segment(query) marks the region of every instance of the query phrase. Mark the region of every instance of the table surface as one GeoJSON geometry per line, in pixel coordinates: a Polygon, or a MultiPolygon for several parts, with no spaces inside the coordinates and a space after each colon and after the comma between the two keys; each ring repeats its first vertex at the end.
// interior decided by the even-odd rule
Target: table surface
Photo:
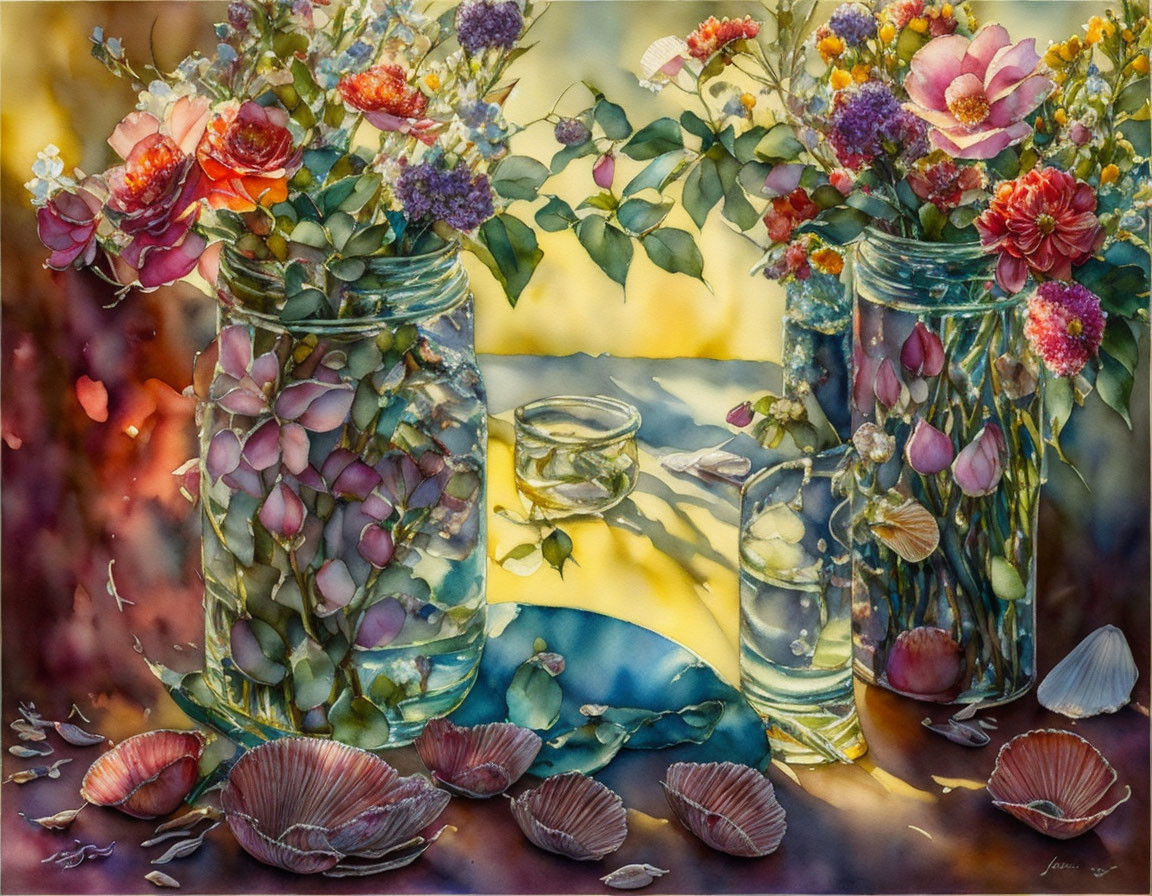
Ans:
{"type": "MultiPolygon", "coordinates": [[[[982,714],[996,719],[989,747],[961,748],[924,729],[921,719],[944,720],[952,711],[857,684],[857,699],[869,753],[853,766],[788,767],[776,762],[767,770],[787,814],[788,832],[775,855],[751,860],[719,856],[693,839],[672,817],[658,781],[684,749],[624,751],[596,777],[620,793],[629,811],[629,836],[619,851],[598,862],[577,863],[540,851],[521,837],[504,798],[483,801],[453,800],[439,821],[450,827],[415,865],[371,879],[300,878],[259,864],[242,852],[224,825],[210,832],[201,851],[162,867],[190,892],[364,893],[387,892],[569,893],[607,891],[598,878],[627,863],[646,862],[669,870],[646,890],[653,893],[967,893],[990,892],[1147,893],[1149,889],[1149,722],[1136,707],[1076,723],[1041,708],[1032,694],[982,714]],[[1113,763],[1133,797],[1092,832],[1069,842],[1046,839],[993,807],[984,786],[1000,745],[1018,733],[1040,727],[1066,728],[1085,736],[1113,763]]],[[[526,400],[559,393],[619,395],[641,407],[642,478],[627,508],[612,519],[584,519],[568,524],[578,565],[566,567],[563,578],[546,566],[521,576],[495,562],[518,533],[492,518],[489,600],[590,608],[632,621],[647,620],[664,635],[686,643],[730,681],[735,668],[737,488],[666,473],[658,461],[667,452],[716,447],[732,439],[722,413],[741,399],[778,383],[778,367],[747,362],[573,358],[490,357],[483,360],[492,413],[489,501],[516,509],[510,468],[509,411],[526,400]]],[[[1117,507],[1102,498],[1055,500],[1068,484],[1058,481],[1041,509],[1043,539],[1038,563],[1039,671],[1041,677],[1087,633],[1107,621],[1123,628],[1141,667],[1134,700],[1148,706],[1147,477],[1124,501],[1136,507],[1136,530],[1117,528],[1117,507]],[[1103,545],[1083,533],[1105,532],[1103,545]]],[[[135,820],[108,809],[88,808],[68,833],[48,832],[22,820],[79,806],[78,788],[85,769],[101,748],[70,748],[51,735],[57,758],[71,758],[59,778],[0,788],[1,890],[5,893],[141,893],[155,890],[143,877],[164,847],[142,848],[157,823],[135,820]],[[66,871],[40,861],[76,839],[102,846],[116,840],[113,855],[66,871]]],[[[117,740],[142,730],[188,724],[128,646],[135,606],[117,615],[103,594],[74,602],[72,637],[119,638],[125,645],[112,692],[93,697],[82,672],[46,680],[23,675],[12,629],[5,633],[3,721],[15,719],[18,700],[34,700],[47,718],[62,718],[74,702],[90,716],[90,728],[117,740]]],[[[5,591],[4,623],[37,638],[35,607],[13,610],[21,596],[5,591]]],[[[404,774],[423,770],[412,747],[382,754],[404,774]]],[[[195,630],[198,605],[189,602],[187,618],[172,619],[167,644],[195,630]]],[[[145,647],[151,657],[192,669],[193,650],[156,655],[155,639],[145,647]]],[[[771,457],[745,438],[727,446],[763,465],[771,457]]],[[[133,596],[132,557],[122,557],[124,596],[133,596]]],[[[4,753],[4,775],[33,764],[4,753]]],[[[1132,458],[1146,456],[1146,436],[1139,437],[1132,458]]],[[[627,664],[626,657],[599,657],[597,662],[627,664]]],[[[4,747],[17,742],[7,726],[4,747]]],[[[525,778],[512,793],[534,785],[525,778]]]]}

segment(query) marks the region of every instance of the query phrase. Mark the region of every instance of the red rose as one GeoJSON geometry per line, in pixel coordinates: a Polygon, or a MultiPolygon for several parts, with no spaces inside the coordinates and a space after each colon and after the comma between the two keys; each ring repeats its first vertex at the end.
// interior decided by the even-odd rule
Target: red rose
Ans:
{"type": "Polygon", "coordinates": [[[214,208],[225,208],[239,212],[253,211],[258,205],[270,206],[287,199],[287,181],[299,166],[302,153],[293,147],[291,134],[287,128],[288,116],[281,108],[264,108],[251,100],[239,105],[226,107],[210,120],[196,150],[196,156],[208,182],[203,186],[209,203],[214,208]]]}
{"type": "Polygon", "coordinates": [[[412,120],[420,119],[426,110],[429,101],[419,90],[408,85],[408,74],[401,65],[381,64],[360,73],[346,75],[339,82],[338,89],[345,102],[350,106],[364,114],[365,119],[379,129],[412,133],[412,120]]]}
{"type": "Polygon", "coordinates": [[[989,207],[975,222],[984,250],[999,253],[995,278],[1006,291],[1014,293],[1023,288],[1030,271],[1055,279],[1070,280],[1072,267],[1088,260],[1101,243],[1104,234],[1095,212],[1096,198],[1090,186],[1055,168],[1033,169],[1016,180],[1000,185],[989,207]]]}
{"type": "Polygon", "coordinates": [[[820,212],[820,207],[813,202],[803,188],[797,188],[786,196],[773,198],[768,212],[763,219],[768,231],[768,235],[773,242],[782,243],[790,240],[795,229],[800,223],[813,218],[820,212]]]}

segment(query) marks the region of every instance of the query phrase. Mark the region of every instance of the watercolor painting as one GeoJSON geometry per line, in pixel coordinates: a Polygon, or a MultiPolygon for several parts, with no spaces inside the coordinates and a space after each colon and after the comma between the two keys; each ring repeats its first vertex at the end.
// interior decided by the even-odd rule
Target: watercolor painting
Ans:
{"type": "Polygon", "coordinates": [[[1152,199],[1147,0],[764,0],[760,3],[651,0],[264,0],[64,3],[0,2],[2,169],[2,783],[0,787],[0,893],[603,893],[1148,893],[1150,884],[1149,215],[1152,199]]]}

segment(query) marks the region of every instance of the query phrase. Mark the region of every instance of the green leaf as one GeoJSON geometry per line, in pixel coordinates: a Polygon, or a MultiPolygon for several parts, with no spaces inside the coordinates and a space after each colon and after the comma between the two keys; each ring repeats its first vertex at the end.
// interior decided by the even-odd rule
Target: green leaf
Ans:
{"type": "Polygon", "coordinates": [[[550,170],[552,174],[559,174],[572,160],[596,153],[596,148],[593,141],[589,140],[583,143],[566,147],[555,154],[550,162],[550,170]]]}
{"type": "Polygon", "coordinates": [[[1093,292],[1100,298],[1104,309],[1109,315],[1131,318],[1147,306],[1148,282],[1145,272],[1140,266],[1126,264],[1117,266],[1092,258],[1074,270],[1074,279],[1093,292]]]}
{"type": "Polygon", "coordinates": [[[1020,173],[1020,162],[1018,150],[1009,146],[988,162],[989,170],[1002,180],[1009,180],[1014,178],[1020,173]]]}
{"type": "Polygon", "coordinates": [[[1139,345],[1130,325],[1124,319],[1114,318],[1108,321],[1101,344],[1101,350],[1116,360],[1130,373],[1134,372],[1139,359],[1139,345]]]}
{"type": "Polygon", "coordinates": [[[1131,144],[1138,155],[1146,157],[1152,154],[1152,127],[1147,119],[1142,119],[1131,118],[1119,124],[1118,129],[1131,144]]]}
{"type": "Polygon", "coordinates": [[[642,199],[633,198],[625,201],[617,210],[617,217],[621,225],[627,232],[638,236],[654,229],[663,221],[673,207],[671,200],[661,203],[657,203],[642,199]]]}
{"type": "Polygon", "coordinates": [[[384,713],[366,697],[352,695],[351,689],[345,689],[333,704],[329,716],[333,737],[343,743],[366,750],[378,750],[388,745],[390,725],[384,713]]]}
{"type": "Polygon", "coordinates": [[[544,206],[535,212],[535,220],[538,227],[546,232],[557,232],[565,230],[577,223],[579,219],[566,201],[553,195],[544,206]]]}
{"type": "Polygon", "coordinates": [[[623,286],[626,280],[633,253],[632,243],[623,232],[609,224],[603,216],[591,215],[581,221],[577,228],[577,237],[594,262],[614,281],[623,286]]]}
{"type": "Polygon", "coordinates": [[[875,195],[861,192],[853,192],[845,199],[845,204],[864,212],[872,219],[893,220],[899,216],[899,211],[886,201],[875,195]]]}
{"type": "Polygon", "coordinates": [[[356,220],[349,214],[337,211],[326,218],[326,224],[332,245],[338,250],[342,250],[355,232],[358,226],[356,220]]]}
{"type": "Polygon", "coordinates": [[[929,40],[927,36],[919,33],[908,27],[904,27],[900,32],[896,46],[897,58],[904,63],[908,63],[911,59],[929,40]]]}
{"type": "Polygon", "coordinates": [[[737,179],[745,193],[758,197],[765,197],[765,182],[773,167],[770,163],[750,161],[742,164],[737,179]]]}
{"type": "Polygon", "coordinates": [[[1054,433],[1058,433],[1066,423],[1070,416],[1074,405],[1074,390],[1069,379],[1056,376],[1045,369],[1044,376],[1044,411],[1050,428],[1054,433]]]}
{"type": "Polygon", "coordinates": [[[492,187],[497,194],[508,199],[532,200],[536,198],[539,188],[549,176],[549,168],[536,160],[525,156],[510,155],[500,161],[494,171],[491,182],[492,187]]]}
{"type": "Polygon", "coordinates": [[[833,208],[840,205],[845,204],[845,198],[841,192],[835,187],[830,184],[823,184],[812,191],[811,196],[812,201],[822,209],[833,208]]]}
{"type": "Polygon", "coordinates": [[[494,264],[489,267],[503,287],[510,304],[514,305],[531,278],[543,255],[533,231],[516,217],[506,214],[502,214],[488,220],[480,229],[479,238],[491,254],[494,264]]]}
{"type": "Polygon", "coordinates": [[[758,148],[763,139],[768,132],[764,127],[754,126],[734,140],[732,150],[734,156],[742,165],[759,159],[758,148]]]}
{"type": "Polygon", "coordinates": [[[657,157],[652,161],[626,185],[623,191],[623,196],[630,196],[644,189],[654,189],[660,192],[687,163],[687,153],[681,150],[674,150],[657,157]]]}
{"type": "Polygon", "coordinates": [[[339,180],[324,189],[318,197],[320,206],[326,216],[338,210],[343,202],[349,198],[357,188],[359,178],[355,176],[350,176],[339,180]]]}
{"type": "Polygon", "coordinates": [[[323,250],[329,248],[328,235],[320,224],[311,220],[302,220],[295,225],[289,236],[291,241],[314,248],[323,250]]]}
{"type": "Polygon", "coordinates": [[[764,135],[755,148],[756,155],[765,160],[777,162],[784,161],[796,161],[805,148],[796,138],[791,127],[785,123],[781,123],[774,126],[764,135]]]}
{"type": "Polygon", "coordinates": [[[334,684],[335,676],[335,667],[326,652],[313,640],[306,638],[292,653],[293,698],[298,710],[307,711],[328,701],[334,684]]]}
{"type": "Polygon", "coordinates": [[[703,257],[691,234],[683,230],[672,228],[659,228],[643,237],[641,243],[645,251],[654,264],[670,273],[683,273],[702,280],[703,257]]]}
{"type": "Polygon", "coordinates": [[[506,692],[509,721],[522,727],[538,730],[545,730],[552,727],[559,718],[564,695],[559,684],[548,671],[535,662],[527,661],[517,669],[506,692]]]}
{"type": "Polygon", "coordinates": [[[1149,77],[1144,77],[1136,80],[1127,85],[1117,97],[1115,104],[1116,111],[1126,113],[1134,113],[1143,108],[1149,101],[1151,86],[1149,77]]]}
{"type": "Polygon", "coordinates": [[[637,132],[620,150],[623,154],[637,161],[649,160],[665,153],[683,148],[683,140],[679,124],[674,119],[665,117],[654,121],[637,132]]]}
{"type": "Polygon", "coordinates": [[[601,97],[596,103],[593,113],[594,119],[600,126],[606,137],[617,141],[626,139],[632,134],[632,127],[628,120],[624,108],[601,97]]]}
{"type": "Polygon", "coordinates": [[[717,163],[717,172],[724,189],[724,204],[721,211],[725,218],[735,224],[743,231],[755,226],[760,216],[745,196],[738,179],[740,168],[739,162],[733,156],[725,155],[717,163]]]}
{"type": "Polygon", "coordinates": [[[683,185],[682,202],[689,215],[697,226],[702,228],[711,210],[724,195],[724,189],[721,183],[714,160],[705,156],[689,174],[683,185]]]}
{"type": "Polygon", "coordinates": [[[619,204],[619,200],[609,191],[605,190],[597,194],[588,197],[579,204],[578,208],[594,208],[607,211],[615,211],[619,204]]]}
{"type": "Polygon", "coordinates": [[[541,551],[546,562],[562,576],[564,564],[571,558],[573,543],[570,537],[562,529],[556,529],[543,539],[541,546],[541,551]]]}
{"type": "Polygon", "coordinates": [[[715,139],[715,135],[708,123],[693,111],[684,111],[680,118],[680,125],[683,130],[701,139],[706,144],[701,147],[702,151],[707,149],[715,139]]]}
{"type": "Polygon", "coordinates": [[[314,288],[306,288],[288,297],[280,313],[281,320],[294,321],[306,319],[316,314],[328,306],[327,296],[321,291],[314,288]]]}
{"type": "Polygon", "coordinates": [[[870,219],[863,211],[849,207],[839,207],[823,213],[816,219],[805,223],[798,229],[802,232],[814,232],[830,243],[836,245],[843,245],[856,238],[868,226],[870,219]]]}
{"type": "Polygon", "coordinates": [[[927,238],[932,241],[939,241],[942,230],[947,219],[943,212],[933,203],[926,203],[920,207],[918,216],[927,238]]]}
{"type": "Polygon", "coordinates": [[[352,236],[344,246],[343,252],[344,256],[368,256],[373,255],[392,242],[392,230],[390,224],[383,223],[368,227],[352,236]]]}
{"type": "Polygon", "coordinates": [[[999,600],[1008,601],[1016,601],[1026,596],[1026,587],[1018,571],[1012,563],[1003,557],[996,556],[991,559],[991,583],[993,591],[999,600]]]}
{"type": "Polygon", "coordinates": [[[1096,378],[1096,388],[1102,400],[1122,417],[1131,429],[1131,420],[1129,407],[1133,385],[1133,374],[1117,360],[1109,355],[1100,355],[1100,369],[1096,378]]]}
{"type": "Polygon", "coordinates": [[[364,273],[367,265],[363,259],[354,257],[340,259],[331,263],[329,269],[333,276],[345,282],[353,282],[359,279],[364,273]]]}

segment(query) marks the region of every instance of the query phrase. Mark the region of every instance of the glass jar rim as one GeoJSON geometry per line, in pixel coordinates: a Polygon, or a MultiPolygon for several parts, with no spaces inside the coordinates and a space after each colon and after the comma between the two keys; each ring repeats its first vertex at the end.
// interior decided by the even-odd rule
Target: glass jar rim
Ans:
{"type": "Polygon", "coordinates": [[[960,260],[990,258],[979,239],[960,242],[932,242],[888,233],[870,225],[865,229],[862,242],[881,247],[890,248],[896,251],[913,251],[922,256],[930,258],[946,258],[950,260],[960,260]]]}
{"type": "MultiPolygon", "coordinates": [[[[536,400],[517,407],[514,412],[515,428],[518,434],[523,433],[541,441],[564,445],[594,446],[607,444],[633,436],[640,428],[642,420],[639,410],[626,402],[606,396],[559,395],[536,400]],[[540,427],[532,418],[548,412],[560,414],[576,409],[585,409],[598,411],[614,419],[592,435],[567,435],[550,432],[540,427]]],[[[591,427],[593,423],[585,419],[578,421],[591,427]]]]}

